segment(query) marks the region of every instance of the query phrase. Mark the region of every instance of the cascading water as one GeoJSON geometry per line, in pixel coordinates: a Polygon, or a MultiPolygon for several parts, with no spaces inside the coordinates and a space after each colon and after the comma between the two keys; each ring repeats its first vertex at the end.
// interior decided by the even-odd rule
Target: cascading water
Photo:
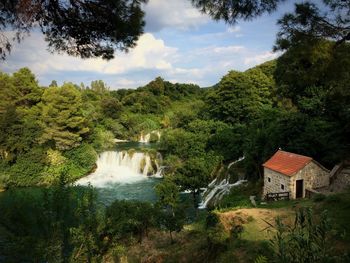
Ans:
{"type": "Polygon", "coordinates": [[[116,184],[132,184],[136,182],[148,179],[149,176],[155,175],[161,178],[161,170],[157,158],[152,162],[150,154],[141,152],[115,151],[108,151],[101,154],[100,155],[97,162],[97,168],[95,172],[81,179],[76,182],[77,185],[86,185],[90,184],[95,187],[100,188],[110,187],[116,184]]]}
{"type": "Polygon", "coordinates": [[[149,143],[151,134],[149,133],[145,134],[145,135],[142,133],[141,133],[139,141],[141,143],[149,143]]]}
{"type": "MultiPolygon", "coordinates": [[[[207,207],[209,203],[210,204],[215,204],[219,201],[221,200],[224,195],[229,193],[232,187],[236,187],[248,181],[244,180],[239,180],[236,182],[232,184],[229,183],[230,175],[231,174],[227,174],[227,175],[224,179],[220,180],[219,178],[215,178],[208,186],[205,190],[202,195],[202,201],[199,205],[198,209],[203,209],[207,207]]],[[[228,166],[228,170],[233,165],[245,159],[242,157],[237,160],[233,162],[231,162],[228,166]]]]}
{"type": "Polygon", "coordinates": [[[161,135],[160,131],[152,131],[152,132],[145,134],[142,132],[140,136],[139,141],[141,143],[149,143],[151,139],[151,135],[154,134],[159,138],[157,140],[159,141],[161,137],[161,135]]]}
{"type": "Polygon", "coordinates": [[[203,200],[199,205],[198,209],[203,209],[207,207],[207,205],[215,199],[216,202],[220,200],[224,195],[229,193],[231,188],[237,186],[241,185],[243,183],[248,181],[244,180],[239,180],[235,183],[230,185],[227,179],[223,179],[222,181],[215,185],[216,181],[214,182],[214,181],[210,184],[214,183],[215,187],[208,188],[203,194],[203,200]]]}

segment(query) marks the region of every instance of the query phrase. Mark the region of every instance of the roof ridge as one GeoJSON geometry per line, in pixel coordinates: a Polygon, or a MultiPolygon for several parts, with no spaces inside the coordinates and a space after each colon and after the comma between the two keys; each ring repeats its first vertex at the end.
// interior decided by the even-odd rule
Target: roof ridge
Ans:
{"type": "Polygon", "coordinates": [[[313,161],[313,158],[306,156],[294,153],[281,150],[277,150],[274,155],[263,164],[263,166],[267,168],[282,174],[289,176],[293,176],[294,174],[302,169],[308,164],[313,161]]]}
{"type": "Polygon", "coordinates": [[[278,150],[274,153],[281,152],[282,152],[298,156],[305,157],[313,159],[312,157],[296,153],[285,151],[280,149],[278,150]]]}

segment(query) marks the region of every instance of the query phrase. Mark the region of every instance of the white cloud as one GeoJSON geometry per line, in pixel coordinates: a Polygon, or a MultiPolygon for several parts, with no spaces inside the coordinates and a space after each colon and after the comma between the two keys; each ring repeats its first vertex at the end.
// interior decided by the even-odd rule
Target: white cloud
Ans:
{"type": "Polygon", "coordinates": [[[229,27],[227,30],[228,33],[237,33],[241,31],[241,27],[239,26],[231,26],[233,27],[229,27]]]}
{"type": "Polygon", "coordinates": [[[88,85],[92,80],[101,79],[105,81],[113,88],[134,88],[144,85],[156,77],[161,76],[167,80],[184,83],[195,83],[205,87],[216,83],[230,70],[244,70],[268,60],[276,58],[279,54],[264,50],[255,50],[242,45],[220,45],[220,42],[203,47],[192,47],[186,50],[168,46],[162,39],[155,37],[152,33],[147,33],[141,36],[136,47],[128,53],[117,53],[116,58],[110,61],[105,61],[101,59],[82,59],[71,57],[65,54],[51,54],[46,51],[46,44],[40,33],[33,33],[31,37],[26,38],[23,43],[15,46],[12,53],[1,67],[7,72],[13,72],[22,67],[29,67],[37,76],[41,84],[47,85],[55,78],[60,84],[64,81],[70,81],[78,83],[83,82],[88,85]]]}
{"type": "Polygon", "coordinates": [[[65,71],[76,72],[80,71],[87,72],[92,72],[106,74],[122,74],[131,70],[144,69],[153,69],[164,70],[172,68],[170,57],[175,54],[177,49],[166,46],[163,40],[155,38],[152,34],[148,33],[141,36],[135,48],[128,53],[122,53],[118,52],[113,60],[107,61],[100,59],[82,59],[69,56],[65,54],[51,54],[46,51],[46,44],[40,33],[34,33],[20,44],[14,47],[4,66],[9,71],[14,71],[21,67],[29,66],[35,73],[40,75],[55,71],[65,71]]]}
{"type": "Polygon", "coordinates": [[[265,51],[265,52],[260,53],[248,56],[244,59],[244,64],[249,67],[252,66],[263,63],[263,62],[277,58],[282,53],[278,52],[265,51]]]}
{"type": "Polygon", "coordinates": [[[217,47],[212,50],[216,53],[221,53],[228,54],[237,53],[243,51],[244,51],[245,48],[242,46],[226,46],[222,47],[217,47]]]}
{"type": "Polygon", "coordinates": [[[145,21],[146,19],[146,31],[155,32],[167,27],[176,28],[176,29],[185,30],[192,28],[195,28],[201,25],[205,24],[210,21],[209,17],[201,13],[190,4],[192,3],[188,0],[164,1],[166,0],[151,0],[145,5],[144,9],[146,14],[145,21]]]}

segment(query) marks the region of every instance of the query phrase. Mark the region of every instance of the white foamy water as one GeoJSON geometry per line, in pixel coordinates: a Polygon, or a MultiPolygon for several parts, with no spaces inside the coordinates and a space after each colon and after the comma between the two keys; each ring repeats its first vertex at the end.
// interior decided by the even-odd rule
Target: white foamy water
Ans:
{"type": "Polygon", "coordinates": [[[213,188],[209,188],[204,192],[202,201],[199,205],[198,209],[203,209],[207,207],[208,203],[212,201],[215,197],[216,202],[217,201],[221,200],[224,195],[229,193],[232,187],[238,186],[248,181],[244,180],[240,180],[233,184],[228,184],[230,183],[226,180],[228,179],[223,179],[222,181],[214,186],[212,185],[215,184],[214,180],[211,184],[213,188]]]}
{"type": "Polygon", "coordinates": [[[159,141],[161,137],[161,133],[158,131],[152,131],[152,132],[145,134],[142,132],[140,136],[139,141],[141,143],[148,143],[150,142],[151,134],[156,134],[158,138],[158,142],[159,141]]]}
{"type": "Polygon", "coordinates": [[[159,176],[159,171],[153,171],[152,163],[150,157],[147,153],[137,152],[133,153],[129,153],[126,151],[116,152],[118,151],[109,151],[101,153],[99,157],[96,164],[97,168],[95,172],[81,179],[76,182],[77,185],[86,185],[90,184],[95,187],[100,188],[111,187],[116,184],[130,184],[147,179],[149,175],[155,175],[159,176]]]}

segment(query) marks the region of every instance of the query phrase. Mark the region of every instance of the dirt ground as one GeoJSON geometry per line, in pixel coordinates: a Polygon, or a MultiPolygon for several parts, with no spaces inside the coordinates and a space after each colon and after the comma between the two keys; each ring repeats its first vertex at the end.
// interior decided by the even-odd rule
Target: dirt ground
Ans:
{"type": "Polygon", "coordinates": [[[240,209],[232,211],[224,212],[219,214],[221,222],[224,227],[227,231],[231,230],[233,226],[242,225],[244,230],[243,229],[242,237],[243,239],[252,240],[261,240],[270,238],[275,231],[273,227],[275,224],[275,218],[280,217],[283,222],[290,224],[293,222],[293,218],[294,212],[289,209],[273,209],[253,208],[248,209],[240,209]]]}

